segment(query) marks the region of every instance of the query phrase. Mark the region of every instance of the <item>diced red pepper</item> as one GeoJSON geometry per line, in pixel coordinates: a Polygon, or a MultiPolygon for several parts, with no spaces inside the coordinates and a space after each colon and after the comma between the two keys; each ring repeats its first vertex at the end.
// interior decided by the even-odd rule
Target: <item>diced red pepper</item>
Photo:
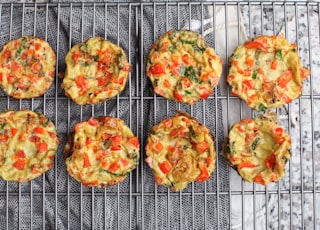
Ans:
{"type": "Polygon", "coordinates": [[[159,167],[161,171],[165,174],[166,174],[170,171],[172,167],[169,161],[164,161],[160,163],[159,162],[159,167]]]}
{"type": "Polygon", "coordinates": [[[212,90],[207,88],[204,88],[202,91],[201,96],[200,94],[200,98],[205,99],[206,99],[212,94],[212,90]]]}
{"type": "Polygon", "coordinates": [[[281,88],[287,87],[286,86],[292,79],[293,74],[291,70],[288,70],[284,72],[278,79],[278,83],[281,88]]]}
{"type": "Polygon", "coordinates": [[[259,184],[264,185],[266,184],[264,179],[261,173],[259,174],[254,177],[254,181],[259,184]]]}
{"type": "Polygon", "coordinates": [[[122,135],[115,135],[111,137],[112,142],[114,145],[118,145],[121,144],[122,139],[122,135]]]}
{"type": "Polygon", "coordinates": [[[114,174],[120,167],[120,166],[118,162],[113,162],[109,167],[109,171],[113,172],[114,174]]]}
{"type": "Polygon", "coordinates": [[[253,67],[254,63],[254,60],[248,56],[247,56],[245,60],[246,65],[250,67],[253,67]]]}
{"type": "Polygon", "coordinates": [[[98,120],[94,119],[96,118],[91,117],[88,121],[88,124],[92,126],[97,126],[99,124],[98,120]]]}
{"type": "Polygon", "coordinates": [[[19,170],[24,170],[26,166],[26,159],[22,158],[19,158],[13,165],[13,167],[19,170]]]}
{"type": "Polygon", "coordinates": [[[201,182],[203,182],[209,179],[210,175],[208,170],[206,166],[204,165],[203,164],[200,168],[201,172],[199,176],[197,177],[196,181],[201,182]]]}
{"type": "Polygon", "coordinates": [[[173,94],[175,98],[178,102],[181,102],[183,100],[183,96],[176,91],[175,90],[173,94]]]}
{"type": "Polygon", "coordinates": [[[22,150],[20,150],[16,152],[15,155],[17,158],[25,158],[26,156],[25,152],[22,150]]]}
{"type": "Polygon", "coordinates": [[[44,133],[44,129],[41,127],[37,127],[33,130],[35,134],[43,134],[44,133]]]}
{"type": "Polygon", "coordinates": [[[159,62],[156,63],[149,68],[149,72],[154,75],[160,75],[165,74],[165,66],[159,62]]]}
{"type": "Polygon", "coordinates": [[[275,61],[274,59],[271,63],[271,69],[276,70],[278,65],[278,62],[276,58],[275,61]]]}
{"type": "Polygon", "coordinates": [[[77,86],[81,88],[83,88],[86,84],[86,80],[84,75],[79,75],[76,79],[75,81],[77,86]]]}
{"type": "Polygon", "coordinates": [[[36,145],[39,152],[40,153],[46,152],[48,149],[48,144],[44,142],[40,142],[42,143],[37,143],[36,145]]]}
{"type": "Polygon", "coordinates": [[[112,145],[110,149],[113,151],[118,151],[122,149],[121,145],[112,145]]]}
{"type": "Polygon", "coordinates": [[[272,153],[269,157],[265,159],[265,163],[267,167],[271,169],[273,168],[275,164],[276,158],[274,153],[272,153]]]}
{"type": "Polygon", "coordinates": [[[11,128],[11,135],[13,138],[16,134],[18,130],[15,128],[11,128]]]}
{"type": "Polygon", "coordinates": [[[243,85],[245,88],[251,90],[249,89],[254,89],[254,83],[250,80],[244,80],[243,83],[243,85]]]}
{"type": "Polygon", "coordinates": [[[138,137],[131,137],[130,139],[129,137],[128,143],[129,143],[135,147],[135,148],[139,148],[139,141],[138,137]]]}
{"type": "Polygon", "coordinates": [[[7,134],[6,133],[2,133],[1,135],[0,133],[0,142],[7,142],[9,138],[7,134]]]}
{"type": "Polygon", "coordinates": [[[197,152],[202,153],[206,151],[208,149],[209,145],[207,141],[203,141],[196,144],[196,146],[197,152]]]}
{"type": "Polygon", "coordinates": [[[84,156],[83,161],[83,167],[86,168],[91,166],[90,160],[88,154],[86,153],[84,153],[83,158],[84,156]]]}
{"type": "Polygon", "coordinates": [[[241,162],[238,166],[239,169],[244,168],[254,168],[258,165],[255,164],[250,161],[243,161],[245,162],[241,162]]]}

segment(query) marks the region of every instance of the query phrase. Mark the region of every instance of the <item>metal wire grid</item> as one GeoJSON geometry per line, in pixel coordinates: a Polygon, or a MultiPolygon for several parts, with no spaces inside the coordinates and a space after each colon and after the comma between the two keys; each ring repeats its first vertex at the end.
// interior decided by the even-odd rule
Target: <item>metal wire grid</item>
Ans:
{"type": "MultiPolygon", "coordinates": [[[[27,34],[42,37],[50,43],[57,53],[57,64],[56,75],[65,68],[64,57],[67,51],[72,45],[93,36],[102,36],[122,46],[128,55],[132,68],[127,88],[121,95],[110,101],[94,106],[78,106],[68,99],[60,87],[61,79],[56,78],[54,86],[42,97],[29,100],[13,100],[1,92],[0,97],[1,109],[29,109],[41,111],[55,122],[61,141],[53,169],[41,177],[31,182],[22,184],[0,181],[0,229],[85,229],[90,228],[107,229],[111,228],[132,229],[178,229],[208,229],[253,228],[316,229],[320,227],[319,206],[320,195],[319,166],[319,132],[320,122],[317,114],[320,102],[320,91],[315,87],[320,78],[313,74],[320,70],[320,64],[315,55],[319,53],[319,11],[320,3],[288,2],[284,3],[270,2],[241,2],[231,3],[223,2],[211,3],[168,2],[166,3],[66,3],[32,4],[0,4],[1,45],[11,39],[27,34]],[[312,75],[306,83],[302,97],[284,109],[278,109],[280,121],[293,136],[294,153],[287,167],[287,176],[281,181],[265,188],[261,186],[244,182],[227,165],[224,159],[218,155],[216,169],[212,179],[204,184],[191,184],[185,191],[174,193],[164,188],[154,185],[152,174],[143,161],[145,140],[152,125],[173,114],[176,109],[188,112],[210,128],[216,137],[216,150],[220,153],[223,138],[232,124],[242,118],[256,116],[238,98],[231,96],[225,82],[227,66],[218,87],[210,98],[192,107],[165,100],[153,94],[145,75],[145,59],[150,46],[161,34],[170,29],[179,29],[192,25],[192,20],[199,20],[201,24],[199,32],[203,34],[208,28],[204,22],[209,16],[208,12],[215,12],[220,7],[224,8],[225,22],[229,20],[228,7],[236,7],[238,23],[237,39],[231,42],[239,44],[241,12],[248,37],[263,34],[277,34],[283,25],[286,33],[294,38],[291,42],[298,42],[300,55],[305,54],[302,59],[304,65],[309,65],[312,75]],[[63,148],[68,134],[75,123],[99,115],[107,115],[121,117],[140,138],[141,150],[140,166],[121,184],[109,189],[85,188],[68,176],[64,166],[63,148]],[[247,220],[252,214],[252,221],[247,220]],[[278,17],[282,23],[277,22],[278,17]]],[[[228,57],[231,53],[230,32],[227,28],[225,34],[226,39],[224,53],[219,54],[228,57]]],[[[215,46],[219,38],[214,30],[206,39],[210,45],[215,46]]],[[[209,24],[214,27],[218,18],[213,17],[209,24]]]]}

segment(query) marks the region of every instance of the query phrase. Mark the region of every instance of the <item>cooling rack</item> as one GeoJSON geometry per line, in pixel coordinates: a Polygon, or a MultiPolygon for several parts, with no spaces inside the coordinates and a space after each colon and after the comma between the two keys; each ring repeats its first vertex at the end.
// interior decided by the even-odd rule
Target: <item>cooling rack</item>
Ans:
{"type": "Polygon", "coordinates": [[[320,66],[320,32],[319,3],[310,2],[185,2],[131,3],[50,3],[0,4],[0,46],[9,40],[26,35],[38,36],[48,41],[57,54],[56,80],[45,96],[28,100],[15,100],[0,92],[0,109],[29,109],[42,112],[55,122],[61,143],[55,158],[54,167],[44,175],[30,182],[20,184],[0,180],[0,229],[184,229],[317,229],[320,225],[320,163],[320,90],[318,86],[320,66]],[[227,59],[235,47],[245,39],[263,34],[269,35],[283,33],[291,43],[297,43],[302,63],[311,70],[311,76],[305,83],[302,97],[289,105],[275,110],[279,117],[279,122],[292,136],[292,157],[287,165],[285,178],[266,187],[245,182],[228,166],[224,158],[220,155],[222,143],[232,124],[241,119],[258,115],[236,97],[231,96],[225,80],[228,72],[227,59]],[[224,61],[224,71],[218,86],[208,100],[199,102],[193,107],[166,100],[155,95],[145,74],[146,55],[153,42],[168,29],[193,29],[203,35],[206,41],[215,48],[224,61]],[[64,162],[63,148],[69,133],[75,123],[100,114],[122,118],[140,139],[141,149],[140,164],[123,183],[108,189],[89,188],[83,186],[68,176],[64,162]],[[216,169],[211,179],[204,183],[192,183],[183,192],[174,192],[154,184],[152,172],[144,162],[144,147],[148,133],[152,126],[161,120],[174,114],[178,109],[189,113],[210,128],[216,139],[215,146],[218,153],[216,169]],[[119,45],[124,49],[131,64],[130,79],[124,92],[110,101],[93,106],[78,106],[68,99],[61,88],[61,80],[58,76],[65,70],[64,58],[70,46],[94,36],[101,36],[119,45]]]}

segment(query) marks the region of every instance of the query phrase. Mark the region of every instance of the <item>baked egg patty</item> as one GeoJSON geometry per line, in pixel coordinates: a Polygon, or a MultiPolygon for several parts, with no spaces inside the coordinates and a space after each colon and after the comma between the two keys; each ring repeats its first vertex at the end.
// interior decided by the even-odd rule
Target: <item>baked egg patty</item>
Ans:
{"type": "Polygon", "coordinates": [[[20,111],[7,111],[0,113],[0,178],[9,181],[16,181],[20,182],[29,181],[41,175],[52,167],[54,158],[59,144],[59,140],[57,136],[56,129],[53,123],[47,117],[40,113],[27,110],[22,110],[20,111]]]}
{"type": "Polygon", "coordinates": [[[154,92],[167,99],[185,103],[192,105],[201,99],[207,99],[212,93],[215,86],[217,86],[219,81],[222,70],[222,60],[216,53],[213,48],[208,45],[200,35],[195,32],[187,30],[171,30],[162,35],[156,43],[152,46],[148,56],[146,71],[147,75],[150,79],[154,89],[154,92]]]}
{"type": "Polygon", "coordinates": [[[301,96],[303,88],[303,82],[311,72],[306,68],[302,67],[298,53],[296,44],[290,44],[284,37],[278,36],[259,36],[250,41],[245,42],[244,44],[237,47],[229,59],[230,63],[229,76],[228,74],[227,81],[231,87],[232,94],[238,96],[246,102],[248,106],[258,111],[262,111],[268,108],[276,108],[289,103],[293,100],[301,96]]]}
{"type": "Polygon", "coordinates": [[[62,87],[65,91],[66,95],[72,99],[76,103],[80,105],[89,104],[96,104],[108,100],[122,92],[127,82],[130,70],[130,65],[127,60],[125,52],[118,46],[100,37],[94,37],[89,39],[85,42],[74,45],[67,54],[65,59],[66,65],[65,75],[63,79],[62,87]]]}
{"type": "Polygon", "coordinates": [[[138,137],[134,136],[131,130],[125,125],[124,121],[118,118],[114,118],[105,116],[94,118],[90,118],[88,121],[77,123],[74,128],[74,132],[70,136],[69,140],[65,146],[66,162],[67,170],[74,179],[86,186],[108,187],[116,184],[124,180],[131,171],[138,165],[139,159],[139,142],[138,137]]]}
{"type": "Polygon", "coordinates": [[[283,128],[277,125],[274,121],[264,118],[256,118],[254,119],[245,119],[234,125],[230,130],[227,143],[225,147],[224,153],[230,164],[233,168],[237,170],[241,177],[248,182],[255,182],[262,185],[266,185],[271,182],[277,181],[285,176],[285,166],[291,155],[291,142],[289,134],[285,132],[283,128]]]}
{"type": "Polygon", "coordinates": [[[55,76],[56,56],[50,45],[45,41],[39,38],[30,36],[23,36],[23,37],[10,41],[4,45],[0,54],[0,86],[6,94],[14,98],[19,99],[34,98],[43,95],[51,86],[55,76]]]}
{"type": "Polygon", "coordinates": [[[146,151],[147,158],[145,160],[147,163],[153,170],[155,182],[160,185],[170,188],[174,191],[182,190],[190,183],[194,181],[202,182],[208,180],[215,168],[216,154],[214,146],[214,138],[210,133],[209,129],[188,115],[183,113],[180,113],[172,117],[165,119],[153,127],[147,140],[146,151]]]}

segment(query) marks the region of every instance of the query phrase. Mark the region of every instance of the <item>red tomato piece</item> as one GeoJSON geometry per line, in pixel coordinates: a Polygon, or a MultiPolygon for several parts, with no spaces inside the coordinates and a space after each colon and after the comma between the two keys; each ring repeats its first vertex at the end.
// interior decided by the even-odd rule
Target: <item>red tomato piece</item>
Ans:
{"type": "Polygon", "coordinates": [[[173,94],[175,98],[175,99],[179,102],[183,101],[183,96],[176,91],[175,90],[173,94]]]}

